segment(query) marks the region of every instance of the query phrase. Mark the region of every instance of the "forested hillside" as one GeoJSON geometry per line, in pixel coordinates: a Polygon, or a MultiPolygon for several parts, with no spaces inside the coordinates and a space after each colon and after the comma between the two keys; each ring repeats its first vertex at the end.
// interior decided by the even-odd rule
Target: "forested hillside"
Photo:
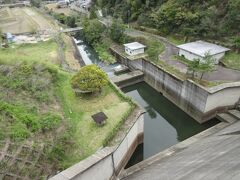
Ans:
{"type": "Polygon", "coordinates": [[[137,22],[138,25],[145,26],[158,29],[162,33],[166,34],[173,33],[183,34],[181,35],[204,37],[216,39],[220,37],[233,37],[235,40],[240,31],[240,0],[171,0],[96,0],[97,6],[102,7],[104,14],[112,15],[117,18],[122,18],[124,22],[137,22]]]}

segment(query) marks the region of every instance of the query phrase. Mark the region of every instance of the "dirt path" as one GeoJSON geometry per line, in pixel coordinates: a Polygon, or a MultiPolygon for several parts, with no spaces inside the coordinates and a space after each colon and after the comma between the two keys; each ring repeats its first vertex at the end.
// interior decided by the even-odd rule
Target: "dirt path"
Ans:
{"type": "Polygon", "coordinates": [[[40,30],[46,30],[53,29],[55,28],[53,24],[48,20],[40,14],[34,10],[30,8],[23,8],[23,10],[28,17],[32,19],[35,23],[37,23],[39,31],[40,30]]]}

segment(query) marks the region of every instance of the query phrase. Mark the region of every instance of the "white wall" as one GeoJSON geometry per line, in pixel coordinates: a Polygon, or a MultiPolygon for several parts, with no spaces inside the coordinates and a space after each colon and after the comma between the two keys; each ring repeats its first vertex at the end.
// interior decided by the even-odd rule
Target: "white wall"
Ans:
{"type": "Polygon", "coordinates": [[[220,53],[213,56],[214,59],[216,59],[216,62],[214,63],[218,64],[220,60],[224,57],[225,53],[225,52],[221,53],[220,53]]]}
{"type": "Polygon", "coordinates": [[[203,59],[201,57],[191,53],[187,51],[185,51],[181,49],[179,51],[179,56],[183,56],[187,59],[193,61],[191,60],[197,59],[201,59],[199,60],[203,59]]]}
{"type": "Polygon", "coordinates": [[[144,53],[144,48],[133,50],[128,49],[130,48],[125,47],[125,52],[129,55],[131,56],[140,54],[144,53]]]}
{"type": "MultiPolygon", "coordinates": [[[[187,59],[192,61],[192,60],[196,59],[200,59],[201,62],[203,58],[187,51],[180,49],[179,50],[179,56],[183,56],[182,55],[187,59]]],[[[218,54],[214,55],[213,54],[213,58],[216,60],[215,63],[218,64],[220,59],[223,58],[224,54],[225,56],[225,52],[221,53],[218,54]]]]}
{"type": "Polygon", "coordinates": [[[236,86],[238,87],[231,87],[223,89],[214,93],[208,95],[208,96],[205,108],[205,112],[207,112],[218,107],[223,107],[232,106],[236,103],[237,103],[240,97],[240,86],[236,86]]]}
{"type": "Polygon", "coordinates": [[[121,164],[122,159],[128,151],[130,147],[134,142],[139,134],[143,133],[143,129],[144,120],[143,115],[141,115],[138,120],[131,128],[131,129],[126,136],[119,146],[113,154],[114,161],[116,169],[118,166],[119,168],[120,162],[121,164]]]}

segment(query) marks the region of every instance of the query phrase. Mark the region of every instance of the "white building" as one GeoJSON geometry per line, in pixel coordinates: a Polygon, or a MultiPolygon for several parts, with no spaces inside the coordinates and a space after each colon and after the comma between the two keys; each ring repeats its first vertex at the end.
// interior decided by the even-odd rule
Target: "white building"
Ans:
{"type": "Polygon", "coordinates": [[[70,0],[58,0],[57,2],[57,6],[62,8],[63,7],[67,7],[70,2],[70,0]]]}
{"type": "Polygon", "coordinates": [[[177,46],[179,49],[179,56],[182,56],[189,60],[199,59],[201,60],[208,54],[212,56],[215,60],[215,63],[218,64],[220,59],[225,55],[225,52],[230,50],[230,49],[214,44],[203,41],[195,41],[197,42],[192,42],[184,44],[177,46]]]}
{"type": "Polygon", "coordinates": [[[125,50],[126,53],[131,56],[134,55],[142,54],[144,53],[144,49],[146,46],[137,42],[131,42],[133,43],[124,44],[125,50]]]}

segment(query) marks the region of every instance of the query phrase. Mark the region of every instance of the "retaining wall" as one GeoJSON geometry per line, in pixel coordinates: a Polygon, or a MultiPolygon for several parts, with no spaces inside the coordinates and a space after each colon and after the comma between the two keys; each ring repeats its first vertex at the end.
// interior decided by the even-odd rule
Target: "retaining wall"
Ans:
{"type": "Polygon", "coordinates": [[[82,57],[78,49],[78,47],[73,37],[71,37],[72,42],[75,48],[74,52],[74,56],[77,60],[78,59],[80,66],[82,67],[86,65],[82,58],[82,57]]]}
{"type": "Polygon", "coordinates": [[[161,93],[180,108],[200,123],[202,123],[214,117],[219,112],[223,112],[229,109],[234,107],[240,98],[240,82],[228,83],[210,88],[206,88],[199,85],[190,80],[182,80],[175,76],[169,73],[160,67],[144,59],[131,60],[121,55],[113,49],[111,50],[113,54],[119,62],[127,66],[131,69],[137,69],[143,71],[144,77],[145,82],[161,93]]]}
{"type": "Polygon", "coordinates": [[[126,134],[120,142],[116,147],[106,147],[98,151],[94,154],[82,161],[63,171],[58,174],[49,180],[70,180],[68,179],[77,180],[108,180],[114,177],[116,177],[121,170],[127,163],[133,152],[138,144],[142,143],[143,139],[143,135],[144,127],[143,129],[144,121],[143,113],[141,110],[137,110],[137,112],[134,118],[133,122],[128,125],[130,128],[126,134]]]}

